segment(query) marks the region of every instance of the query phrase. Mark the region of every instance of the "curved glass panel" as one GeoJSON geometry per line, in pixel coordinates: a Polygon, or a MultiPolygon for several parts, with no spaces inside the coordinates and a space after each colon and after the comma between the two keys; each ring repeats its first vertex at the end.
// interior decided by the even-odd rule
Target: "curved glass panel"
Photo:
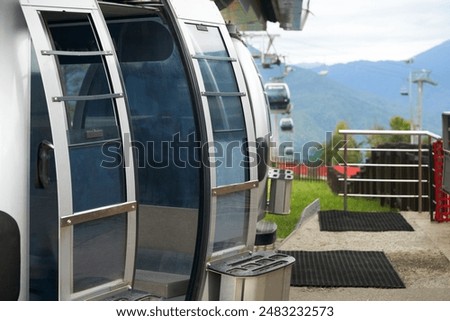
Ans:
{"type": "MultiPolygon", "coordinates": [[[[218,27],[200,25],[186,24],[195,50],[194,59],[197,59],[200,68],[205,89],[203,95],[207,97],[213,133],[213,156],[215,161],[216,185],[221,186],[243,183],[249,180],[249,170],[247,164],[248,158],[246,125],[241,97],[233,66],[234,60],[230,58],[224,42],[218,27]]],[[[249,191],[243,191],[217,196],[217,206],[215,224],[215,235],[213,247],[213,251],[220,251],[246,244],[246,237],[248,230],[249,208],[249,191]]]]}
{"type": "Polygon", "coordinates": [[[147,205],[168,206],[190,208],[198,208],[200,189],[200,147],[193,110],[194,110],[186,73],[177,47],[171,33],[160,17],[156,16],[128,21],[112,20],[108,21],[108,27],[115,43],[129,102],[133,131],[133,148],[138,164],[139,188],[139,202],[147,205]]]}
{"type": "MultiPolygon", "coordinates": [[[[103,52],[90,14],[70,12],[41,12],[42,17],[47,26],[53,49],[42,55],[53,55],[57,62],[63,97],[51,97],[54,102],[64,102],[66,116],[68,149],[70,165],[72,196],[72,213],[59,213],[63,216],[123,203],[127,200],[122,144],[116,110],[116,98],[121,97],[122,93],[113,93],[105,57],[107,53],[103,52]]],[[[71,266],[70,272],[74,282],[70,292],[80,292],[110,282],[124,279],[127,242],[127,213],[120,214],[73,225],[73,242],[70,248],[65,247],[61,250],[71,266]]],[[[67,228],[61,234],[70,232],[67,228]]],[[[65,119],[58,119],[59,123],[65,119]]]]}
{"type": "Polygon", "coordinates": [[[125,261],[126,243],[126,233],[127,219],[126,214],[121,214],[99,220],[74,225],[73,261],[73,291],[77,292],[119,279],[123,278],[125,261]]]}
{"type": "Polygon", "coordinates": [[[136,288],[163,297],[182,296],[186,294],[193,264],[197,234],[200,198],[201,166],[199,137],[190,86],[179,49],[171,32],[163,19],[157,14],[127,19],[107,19],[107,24],[116,47],[130,109],[133,133],[133,150],[138,167],[139,201],[139,240],[136,261],[136,288]],[[148,278],[164,283],[166,292],[148,282],[148,278]]]}

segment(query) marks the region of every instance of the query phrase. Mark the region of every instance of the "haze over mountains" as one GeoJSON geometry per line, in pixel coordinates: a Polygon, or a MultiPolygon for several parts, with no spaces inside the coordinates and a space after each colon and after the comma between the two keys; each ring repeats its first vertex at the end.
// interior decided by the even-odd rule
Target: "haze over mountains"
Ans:
{"type": "MultiPolygon", "coordinates": [[[[329,66],[319,65],[304,67],[298,65],[292,66],[292,70],[283,80],[289,85],[291,92],[291,99],[294,106],[291,116],[294,122],[294,129],[292,133],[280,132],[280,141],[294,141],[294,151],[301,151],[303,145],[310,141],[322,143],[326,140],[326,133],[334,131],[337,123],[342,120],[346,122],[351,129],[371,129],[378,125],[389,129],[389,119],[394,116],[401,116],[407,119],[411,119],[411,110],[417,111],[417,84],[411,84],[411,96],[401,95],[401,91],[408,91],[410,86],[408,81],[410,72],[426,69],[431,71],[430,78],[439,84],[435,86],[425,84],[423,95],[422,128],[441,135],[441,113],[450,110],[450,41],[447,41],[413,58],[413,63],[408,64],[403,61],[381,61],[377,62],[359,61],[343,64],[338,64],[329,66]]],[[[260,68],[264,82],[270,82],[273,77],[279,77],[283,72],[284,66],[275,66],[269,69],[260,68]]],[[[277,121],[281,120],[282,115],[277,115],[277,121]]],[[[273,122],[272,126],[278,125],[273,122]]]]}

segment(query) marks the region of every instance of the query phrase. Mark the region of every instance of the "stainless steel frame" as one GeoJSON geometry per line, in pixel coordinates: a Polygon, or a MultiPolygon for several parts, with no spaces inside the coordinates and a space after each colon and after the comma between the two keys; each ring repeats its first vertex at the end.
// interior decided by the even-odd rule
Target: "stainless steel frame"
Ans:
{"type": "Polygon", "coordinates": [[[339,179],[344,185],[344,192],[340,195],[344,196],[344,210],[347,210],[347,197],[373,197],[377,198],[381,197],[386,198],[418,198],[418,211],[421,212],[423,207],[423,198],[427,198],[429,195],[423,195],[422,183],[427,183],[428,181],[424,180],[422,176],[422,168],[428,168],[428,165],[422,163],[422,154],[424,150],[422,147],[422,137],[426,137],[430,145],[433,140],[438,140],[442,137],[428,131],[389,130],[340,130],[339,133],[344,135],[344,142],[347,142],[348,136],[353,135],[361,135],[365,136],[378,135],[401,135],[416,136],[419,144],[417,149],[396,149],[388,148],[384,149],[380,148],[348,148],[346,143],[340,150],[344,150],[344,163],[339,165],[344,165],[344,177],[339,179]],[[418,194],[410,195],[388,194],[378,195],[380,194],[349,194],[347,182],[354,181],[367,181],[367,179],[353,178],[348,178],[348,166],[355,166],[360,167],[362,166],[403,168],[410,167],[418,169],[418,179],[370,179],[370,181],[385,182],[401,182],[417,184],[418,190],[418,194]],[[373,164],[351,163],[347,162],[349,151],[360,151],[397,152],[418,152],[418,164],[373,164]]]}
{"type": "MultiPolygon", "coordinates": [[[[240,93],[245,93],[245,83],[236,55],[233,45],[229,36],[227,28],[223,22],[217,22],[205,23],[203,20],[198,22],[210,26],[218,27],[223,38],[231,59],[226,59],[232,63],[236,75],[240,93]]],[[[211,192],[212,197],[211,206],[211,226],[210,243],[209,247],[212,252],[212,241],[214,239],[216,208],[216,196],[235,192],[237,187],[233,185],[229,186],[217,186],[215,167],[211,167],[210,170],[212,191],[211,192]]],[[[207,96],[209,95],[203,86],[203,80],[201,74],[200,68],[197,62],[198,57],[195,53],[194,48],[190,41],[186,41],[189,50],[193,59],[195,71],[199,81],[204,109],[205,119],[211,119],[208,105],[207,96]]],[[[255,132],[252,119],[252,112],[247,95],[239,94],[244,110],[244,114],[246,125],[246,130],[250,143],[255,141],[255,132]]],[[[251,199],[256,202],[257,175],[257,171],[256,167],[250,167],[250,181],[242,184],[237,184],[241,187],[244,186],[243,190],[251,190],[251,199]]],[[[241,251],[253,246],[256,231],[250,228],[248,232],[246,246],[241,249],[241,251]]],[[[250,206],[250,219],[249,226],[256,226],[257,212],[256,207],[250,206]]],[[[208,140],[211,145],[211,150],[213,149],[212,145],[214,141],[211,123],[208,120],[206,125],[207,129],[208,140]]],[[[180,24],[180,29],[188,40],[188,33],[184,24],[180,24]]],[[[195,23],[195,21],[181,19],[180,22],[189,23],[195,23]]],[[[207,256],[223,255],[224,253],[211,253],[207,256]]],[[[213,165],[215,161],[214,157],[209,157],[213,165]]],[[[235,253],[237,249],[233,248],[231,251],[235,253]]],[[[252,152],[256,155],[256,150],[252,152]]]]}
{"type": "Polygon", "coordinates": [[[70,98],[64,96],[59,77],[57,63],[54,56],[59,52],[51,49],[52,45],[46,27],[39,14],[40,11],[66,12],[86,13],[90,15],[103,48],[104,52],[94,52],[94,54],[104,54],[104,58],[108,67],[112,91],[119,94],[114,95],[120,124],[121,140],[124,146],[131,146],[127,107],[127,103],[123,95],[124,91],[117,59],[115,55],[110,53],[115,52],[106,24],[96,0],[71,1],[45,0],[22,0],[21,4],[35,48],[42,74],[52,128],[55,150],[54,150],[57,167],[58,190],[59,202],[58,209],[61,220],[59,250],[59,271],[60,275],[59,296],[60,300],[89,299],[95,297],[113,289],[126,289],[131,287],[133,280],[136,237],[136,198],[133,155],[124,156],[125,166],[126,193],[128,204],[117,204],[115,210],[111,207],[107,209],[96,209],[89,214],[83,213],[74,213],[72,201],[72,186],[68,143],[66,133],[69,127],[65,113],[64,101],[70,98]],[[77,293],[73,293],[73,225],[96,217],[121,213],[122,209],[128,211],[128,225],[125,265],[123,279],[115,281],[77,293]]]}

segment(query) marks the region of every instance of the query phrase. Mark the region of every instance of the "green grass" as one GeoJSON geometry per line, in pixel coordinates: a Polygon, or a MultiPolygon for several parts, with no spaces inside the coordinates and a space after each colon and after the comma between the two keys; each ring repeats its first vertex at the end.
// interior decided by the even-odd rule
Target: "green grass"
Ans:
{"type": "MultiPolygon", "coordinates": [[[[265,219],[276,223],[278,227],[277,232],[277,237],[281,239],[285,238],[292,232],[300,218],[303,209],[315,200],[320,199],[320,210],[343,210],[343,197],[334,194],[326,183],[321,181],[313,182],[294,180],[293,182],[291,196],[291,211],[289,215],[285,215],[267,214],[265,219]]],[[[348,198],[347,207],[348,211],[392,211],[391,207],[381,206],[379,201],[375,200],[360,198],[348,198]]]]}

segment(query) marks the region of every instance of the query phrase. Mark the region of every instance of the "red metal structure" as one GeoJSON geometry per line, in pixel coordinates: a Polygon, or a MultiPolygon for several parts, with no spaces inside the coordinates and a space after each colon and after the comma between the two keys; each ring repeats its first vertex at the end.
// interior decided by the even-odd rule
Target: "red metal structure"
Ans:
{"type": "Polygon", "coordinates": [[[434,174],[435,192],[435,198],[436,204],[435,211],[435,215],[434,219],[439,222],[450,221],[450,195],[444,192],[442,188],[442,181],[444,165],[444,155],[443,144],[441,140],[437,140],[433,145],[434,174]]]}

